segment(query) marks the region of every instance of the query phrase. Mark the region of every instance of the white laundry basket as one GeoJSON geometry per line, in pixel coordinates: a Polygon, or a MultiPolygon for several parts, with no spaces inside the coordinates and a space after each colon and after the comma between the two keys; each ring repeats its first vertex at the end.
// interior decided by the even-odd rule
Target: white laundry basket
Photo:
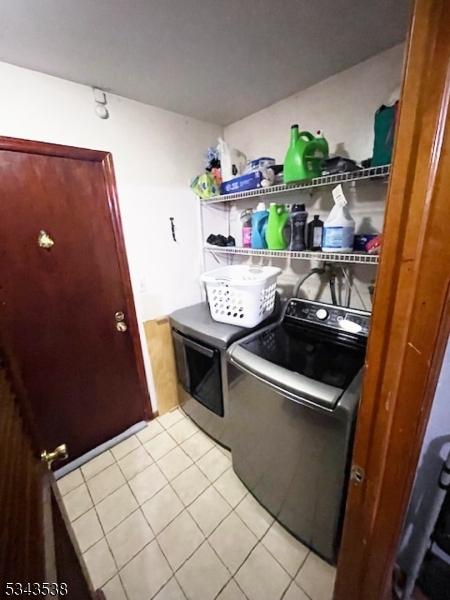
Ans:
{"type": "Polygon", "coordinates": [[[234,265],[213,270],[203,274],[201,278],[206,286],[207,296],[212,318],[217,321],[249,328],[256,326],[272,313],[274,307],[277,277],[281,273],[281,269],[274,267],[258,267],[242,265],[234,265]]]}

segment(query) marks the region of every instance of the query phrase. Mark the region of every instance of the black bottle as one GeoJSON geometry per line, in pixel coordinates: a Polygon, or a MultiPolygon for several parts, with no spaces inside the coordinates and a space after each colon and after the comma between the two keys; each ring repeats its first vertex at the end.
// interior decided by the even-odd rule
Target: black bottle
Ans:
{"type": "Polygon", "coordinates": [[[306,224],[308,213],[306,212],[304,204],[293,204],[289,216],[290,237],[289,250],[296,251],[304,251],[306,247],[305,242],[306,224]]]}
{"type": "Polygon", "coordinates": [[[314,215],[313,220],[308,224],[307,243],[308,250],[317,251],[321,251],[322,241],[322,236],[324,224],[319,218],[319,215],[314,215]]]}

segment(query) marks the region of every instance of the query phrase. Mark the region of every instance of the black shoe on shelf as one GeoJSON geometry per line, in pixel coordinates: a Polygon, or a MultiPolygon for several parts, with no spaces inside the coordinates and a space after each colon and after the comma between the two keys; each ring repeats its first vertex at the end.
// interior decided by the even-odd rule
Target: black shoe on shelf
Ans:
{"type": "Polygon", "coordinates": [[[226,237],[220,234],[216,235],[214,234],[210,234],[207,238],[206,242],[209,244],[214,245],[221,247],[226,247],[235,246],[235,239],[231,236],[226,237]]]}

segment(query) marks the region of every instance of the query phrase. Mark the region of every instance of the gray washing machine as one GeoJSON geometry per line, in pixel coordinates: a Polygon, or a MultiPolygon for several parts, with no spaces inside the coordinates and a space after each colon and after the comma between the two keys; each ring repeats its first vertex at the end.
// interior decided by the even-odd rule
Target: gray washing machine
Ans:
{"type": "Polygon", "coordinates": [[[233,468],[248,489],[271,514],[294,535],[328,561],[335,562],[339,543],[354,426],[359,398],[370,316],[368,312],[291,298],[280,321],[233,344],[228,351],[229,362],[228,373],[233,468]]]}
{"type": "MultiPolygon", "coordinates": [[[[192,420],[210,436],[224,446],[230,449],[230,429],[228,403],[228,376],[226,364],[226,352],[230,344],[256,330],[257,328],[250,329],[217,322],[212,320],[207,302],[203,302],[174,311],[170,316],[176,361],[178,380],[185,392],[182,408],[192,420]]],[[[277,300],[273,316],[258,326],[259,329],[278,317],[281,303],[277,300]]]]}

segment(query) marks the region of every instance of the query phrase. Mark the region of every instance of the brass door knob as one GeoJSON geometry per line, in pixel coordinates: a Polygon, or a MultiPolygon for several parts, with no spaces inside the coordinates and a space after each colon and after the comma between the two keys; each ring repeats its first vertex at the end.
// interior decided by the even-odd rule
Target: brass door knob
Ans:
{"type": "Polygon", "coordinates": [[[68,458],[68,452],[66,444],[62,444],[55,448],[53,452],[49,452],[46,450],[41,451],[41,460],[47,463],[49,469],[54,461],[57,460],[64,460],[68,458]]]}

